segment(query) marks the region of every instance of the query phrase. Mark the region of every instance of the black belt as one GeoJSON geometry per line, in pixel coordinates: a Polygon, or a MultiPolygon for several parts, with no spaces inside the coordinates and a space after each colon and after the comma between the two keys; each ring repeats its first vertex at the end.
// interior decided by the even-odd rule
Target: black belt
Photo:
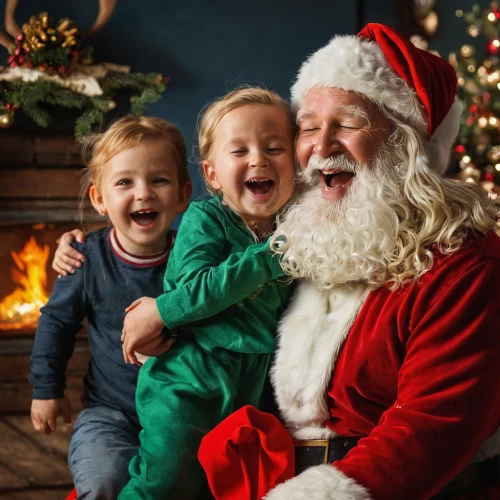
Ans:
{"type": "Polygon", "coordinates": [[[349,450],[355,447],[361,437],[351,437],[347,438],[342,438],[327,440],[294,440],[295,454],[295,475],[299,474],[311,466],[332,463],[337,460],[343,459],[349,450]]]}
{"type": "MultiPolygon", "coordinates": [[[[470,463],[431,500],[446,500],[451,499],[458,495],[468,494],[500,483],[500,455],[494,457],[482,462],[470,463]]],[[[332,463],[338,460],[342,460],[349,451],[356,446],[361,436],[328,440],[294,440],[295,454],[295,475],[299,474],[311,466],[332,463]]]]}

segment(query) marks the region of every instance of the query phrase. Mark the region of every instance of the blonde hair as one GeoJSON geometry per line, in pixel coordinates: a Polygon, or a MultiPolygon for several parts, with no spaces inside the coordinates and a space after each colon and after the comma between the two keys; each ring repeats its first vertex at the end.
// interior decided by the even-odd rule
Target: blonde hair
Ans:
{"type": "Polygon", "coordinates": [[[184,139],[179,129],[169,122],[159,118],[151,117],[124,117],[117,121],[106,131],[92,136],[86,139],[83,145],[82,153],[87,169],[82,185],[82,195],[86,195],[90,186],[95,185],[98,191],[101,192],[101,183],[106,163],[118,154],[137,145],[143,140],[154,138],[161,139],[171,146],[177,161],[177,174],[180,188],[184,186],[190,179],[187,167],[186,146],[184,139]]]}
{"type": "MultiPolygon", "coordinates": [[[[244,87],[232,91],[220,98],[204,107],[200,113],[197,122],[199,161],[206,160],[210,158],[215,138],[216,129],[222,118],[230,112],[246,105],[259,104],[275,107],[284,111],[290,123],[292,133],[294,133],[296,127],[294,115],[287,101],[273,91],[259,87],[244,87]]],[[[208,191],[214,195],[218,194],[209,184],[202,169],[202,174],[208,191]]]]}
{"type": "Polygon", "coordinates": [[[391,200],[391,204],[398,215],[398,229],[396,246],[387,270],[387,277],[394,289],[405,283],[416,281],[434,265],[433,248],[444,254],[450,254],[459,249],[467,236],[474,232],[484,234],[498,226],[499,210],[495,205],[478,186],[440,177],[429,164],[423,134],[405,122],[393,112],[383,108],[382,110],[393,124],[395,129],[389,140],[389,146],[394,146],[398,154],[404,180],[403,188],[404,196],[402,200],[391,200]]]}

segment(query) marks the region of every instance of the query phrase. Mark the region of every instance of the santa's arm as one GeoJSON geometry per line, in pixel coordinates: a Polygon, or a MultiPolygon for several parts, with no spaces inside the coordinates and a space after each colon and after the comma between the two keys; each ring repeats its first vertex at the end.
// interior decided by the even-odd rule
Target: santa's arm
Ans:
{"type": "Polygon", "coordinates": [[[500,424],[500,393],[497,389],[500,376],[500,338],[498,334],[498,311],[500,303],[500,262],[493,260],[487,260],[470,267],[457,278],[435,280],[442,285],[427,292],[428,307],[425,313],[410,325],[411,331],[404,362],[399,375],[397,402],[383,414],[378,424],[343,460],[335,462],[333,466],[314,467],[268,493],[266,500],[303,499],[306,492],[312,498],[333,499],[344,498],[338,495],[351,493],[353,499],[399,499],[404,498],[427,499],[437,492],[469,463],[482,442],[493,434],[500,424]]]}

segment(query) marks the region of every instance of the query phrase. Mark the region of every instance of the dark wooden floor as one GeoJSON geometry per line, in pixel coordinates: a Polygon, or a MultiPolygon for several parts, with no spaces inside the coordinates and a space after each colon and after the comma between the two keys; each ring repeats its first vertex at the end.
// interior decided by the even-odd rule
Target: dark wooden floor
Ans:
{"type": "Polygon", "coordinates": [[[74,354],[68,366],[66,395],[70,400],[73,413],[72,424],[66,425],[58,418],[58,431],[48,436],[33,430],[29,414],[31,402],[31,387],[27,380],[29,372],[29,360],[33,339],[26,338],[0,339],[0,500],[64,500],[72,488],[72,479],[67,464],[67,452],[74,422],[81,408],[79,400],[81,394],[82,382],[88,361],[88,344],[85,338],[76,345],[74,354]]]}
{"type": "Polygon", "coordinates": [[[71,475],[67,465],[67,454],[69,441],[72,431],[72,424],[66,425],[58,421],[58,431],[47,436],[38,432],[33,429],[29,415],[3,415],[0,419],[0,434],[1,438],[0,453],[0,499],[25,500],[64,500],[72,487],[71,475]]]}

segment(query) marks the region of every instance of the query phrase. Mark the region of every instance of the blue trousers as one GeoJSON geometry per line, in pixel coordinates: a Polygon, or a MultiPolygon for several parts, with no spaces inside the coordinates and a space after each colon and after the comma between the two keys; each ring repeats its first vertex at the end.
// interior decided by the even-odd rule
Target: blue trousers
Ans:
{"type": "Polygon", "coordinates": [[[79,499],[94,500],[116,500],[120,492],[129,480],[128,466],[131,459],[138,453],[140,425],[137,417],[103,406],[86,408],[81,412],[76,422],[69,449],[68,462],[79,499]]]}

